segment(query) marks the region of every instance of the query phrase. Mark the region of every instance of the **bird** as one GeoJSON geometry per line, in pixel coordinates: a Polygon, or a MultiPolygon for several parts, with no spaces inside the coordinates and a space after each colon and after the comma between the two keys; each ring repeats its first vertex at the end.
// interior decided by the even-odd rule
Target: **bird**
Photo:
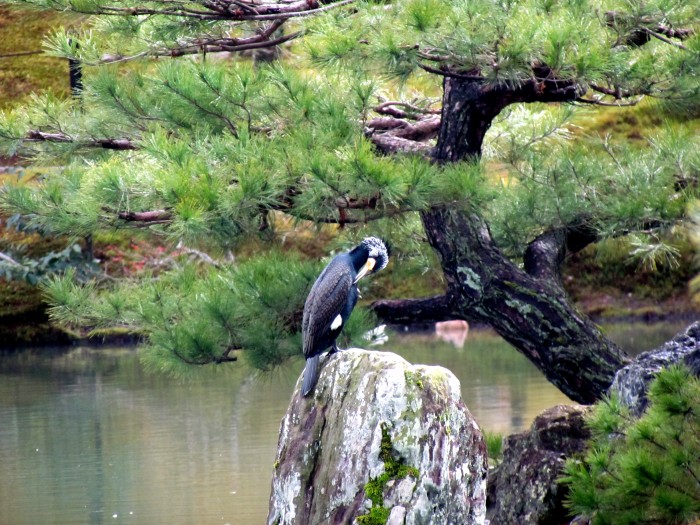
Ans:
{"type": "Polygon", "coordinates": [[[336,340],[350,316],[360,295],[357,286],[358,281],[366,275],[375,273],[385,268],[389,260],[389,253],[386,243],[377,237],[367,237],[362,240],[360,244],[348,252],[335,256],[318,277],[311,289],[304,305],[302,327],[303,351],[306,361],[302,386],[302,395],[307,396],[315,386],[318,376],[319,355],[330,348],[329,354],[339,351],[336,340]]]}

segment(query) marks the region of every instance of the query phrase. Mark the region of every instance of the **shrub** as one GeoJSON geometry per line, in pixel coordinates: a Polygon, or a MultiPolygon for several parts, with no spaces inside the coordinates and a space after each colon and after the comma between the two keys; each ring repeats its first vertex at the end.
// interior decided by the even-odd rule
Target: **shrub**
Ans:
{"type": "Polygon", "coordinates": [[[660,372],[649,388],[649,408],[639,420],[633,419],[624,405],[614,398],[607,399],[597,404],[588,421],[592,434],[590,446],[584,458],[568,460],[562,481],[569,485],[570,491],[567,504],[574,514],[590,516],[592,525],[661,524],[676,524],[689,523],[700,518],[700,380],[685,367],[674,366],[660,372]]]}

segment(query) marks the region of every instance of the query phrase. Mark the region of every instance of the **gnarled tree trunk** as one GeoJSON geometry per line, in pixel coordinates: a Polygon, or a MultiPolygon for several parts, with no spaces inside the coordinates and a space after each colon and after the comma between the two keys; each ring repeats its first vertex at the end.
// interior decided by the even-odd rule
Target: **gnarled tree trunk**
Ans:
{"type": "MultiPolygon", "coordinates": [[[[383,301],[375,304],[375,311],[386,320],[401,321],[406,308],[418,307],[422,318],[437,320],[442,316],[486,323],[531,360],[549,380],[572,399],[582,403],[593,403],[606,392],[616,373],[628,360],[618,347],[604,336],[597,327],[571,304],[561,284],[560,267],[570,234],[577,233],[573,228],[549,231],[531,243],[526,253],[524,270],[512,263],[496,246],[483,219],[466,206],[461,209],[454,207],[434,207],[421,215],[429,243],[439,254],[448,287],[446,296],[414,301],[383,301]]],[[[511,102],[573,100],[579,91],[577,85],[534,80],[517,87],[495,86],[471,79],[445,77],[442,122],[433,156],[437,163],[479,160],[484,136],[495,116],[511,102]]]]}

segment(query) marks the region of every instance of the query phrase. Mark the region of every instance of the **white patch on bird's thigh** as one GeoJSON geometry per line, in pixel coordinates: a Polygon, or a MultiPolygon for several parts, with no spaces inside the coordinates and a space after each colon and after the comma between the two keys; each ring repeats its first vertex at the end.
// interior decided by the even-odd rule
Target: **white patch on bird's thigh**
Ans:
{"type": "Polygon", "coordinates": [[[335,330],[339,328],[342,324],[342,318],[340,314],[338,314],[331,324],[331,330],[335,330]]]}

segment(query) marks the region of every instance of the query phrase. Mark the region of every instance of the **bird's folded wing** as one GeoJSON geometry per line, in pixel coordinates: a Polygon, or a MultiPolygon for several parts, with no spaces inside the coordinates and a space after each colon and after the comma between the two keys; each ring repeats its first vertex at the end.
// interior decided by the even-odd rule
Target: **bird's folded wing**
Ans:
{"type": "Polygon", "coordinates": [[[327,336],[331,329],[330,327],[336,317],[340,314],[344,307],[353,284],[351,269],[346,265],[334,260],[326,269],[315,283],[310,292],[305,306],[303,322],[304,355],[308,357],[323,337],[327,336]]]}

